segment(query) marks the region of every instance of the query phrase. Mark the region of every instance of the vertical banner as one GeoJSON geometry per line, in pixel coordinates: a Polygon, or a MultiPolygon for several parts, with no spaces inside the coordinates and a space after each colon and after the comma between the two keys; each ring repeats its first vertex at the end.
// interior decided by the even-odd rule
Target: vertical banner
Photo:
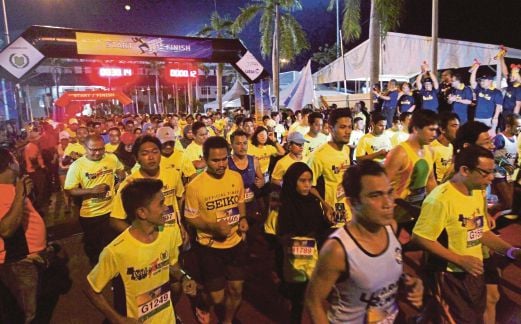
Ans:
{"type": "Polygon", "coordinates": [[[271,109],[271,105],[269,93],[269,86],[270,84],[269,79],[261,79],[260,81],[254,84],[254,91],[255,113],[257,120],[261,120],[264,115],[270,114],[271,109]]]}

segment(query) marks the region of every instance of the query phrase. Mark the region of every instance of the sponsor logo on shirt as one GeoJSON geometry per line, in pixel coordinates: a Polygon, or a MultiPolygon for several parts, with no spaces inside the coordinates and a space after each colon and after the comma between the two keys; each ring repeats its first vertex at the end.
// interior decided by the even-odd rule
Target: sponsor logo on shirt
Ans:
{"type": "Polygon", "coordinates": [[[143,268],[137,268],[131,267],[127,268],[126,274],[129,275],[131,280],[138,281],[151,277],[161,272],[161,271],[168,270],[170,259],[168,250],[166,250],[162,252],[161,251],[160,256],[153,261],[147,266],[143,268]]]}
{"type": "Polygon", "coordinates": [[[113,173],[113,170],[109,169],[105,169],[107,168],[105,166],[103,169],[98,171],[94,173],[90,173],[86,172],[85,175],[86,178],[90,180],[93,180],[104,175],[108,175],[113,173]]]}

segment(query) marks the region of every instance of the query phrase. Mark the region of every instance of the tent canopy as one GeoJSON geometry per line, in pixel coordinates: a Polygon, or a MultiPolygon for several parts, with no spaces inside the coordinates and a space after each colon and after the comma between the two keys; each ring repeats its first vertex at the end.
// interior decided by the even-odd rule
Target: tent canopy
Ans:
{"type": "MultiPolygon", "coordinates": [[[[240,107],[241,105],[240,99],[242,95],[248,95],[249,91],[243,86],[241,82],[237,79],[234,84],[229,91],[224,94],[222,98],[223,107],[226,108],[236,107],[240,107]]],[[[205,104],[204,105],[205,110],[210,109],[218,109],[218,101],[213,101],[205,104]]]]}
{"type": "MultiPolygon", "coordinates": [[[[402,81],[407,81],[419,73],[421,63],[430,61],[432,49],[432,41],[431,37],[389,32],[382,41],[381,50],[380,81],[395,79],[402,81]]],[[[492,58],[499,52],[499,45],[478,43],[438,38],[438,70],[471,66],[476,58],[482,65],[496,65],[497,61],[492,58]]],[[[347,80],[368,80],[370,73],[369,58],[369,41],[368,39],[350,51],[344,54],[345,62],[345,76],[347,80]]],[[[313,78],[316,84],[330,83],[344,80],[344,64],[341,57],[313,74],[313,78]]],[[[507,48],[506,57],[521,59],[521,49],[507,48]]]]}

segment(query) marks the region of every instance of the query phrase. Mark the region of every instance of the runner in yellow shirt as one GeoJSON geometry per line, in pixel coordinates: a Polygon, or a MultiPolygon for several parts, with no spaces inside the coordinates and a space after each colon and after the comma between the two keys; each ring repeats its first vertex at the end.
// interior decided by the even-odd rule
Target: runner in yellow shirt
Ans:
{"type": "Polygon", "coordinates": [[[387,124],[386,117],[382,114],[378,113],[374,113],[371,120],[372,132],[368,133],[361,137],[356,148],[356,160],[373,160],[377,162],[382,162],[392,147],[391,142],[388,136],[384,135],[384,132],[387,124]]]}
{"type": "Polygon", "coordinates": [[[158,138],[149,135],[145,135],[138,138],[133,147],[133,152],[139,163],[140,167],[121,183],[120,188],[114,199],[110,215],[110,224],[113,229],[119,233],[123,232],[129,225],[127,221],[127,215],[124,210],[124,203],[121,196],[121,188],[125,188],[130,183],[136,179],[146,178],[162,180],[163,185],[162,193],[165,201],[165,208],[163,212],[163,216],[166,224],[177,227],[184,239],[188,239],[180,220],[180,212],[179,208],[182,204],[182,200],[184,192],[184,187],[182,181],[181,172],[179,168],[168,168],[161,164],[161,144],[158,138]]]}
{"type": "Polygon", "coordinates": [[[352,121],[351,114],[349,109],[335,109],[330,113],[328,123],[331,129],[330,133],[332,140],[317,149],[311,157],[308,163],[313,172],[313,188],[310,192],[320,199],[325,210],[326,216],[331,223],[339,226],[351,218],[351,211],[342,186],[342,180],[344,174],[350,165],[349,152],[350,154],[348,145],[352,128],[352,121]],[[320,193],[317,187],[318,181],[322,176],[325,186],[323,193],[320,193]]]}
{"type": "Polygon", "coordinates": [[[202,146],[208,137],[208,131],[204,123],[200,122],[195,122],[192,126],[192,131],[194,136],[194,140],[186,148],[183,155],[183,165],[182,170],[184,175],[188,177],[193,179],[196,175],[202,173],[206,166],[205,160],[203,159],[202,150],[202,146]]]}
{"type": "Polygon", "coordinates": [[[181,243],[181,236],[172,227],[164,226],[164,218],[162,214],[164,207],[164,200],[162,192],[163,183],[159,180],[151,179],[137,179],[124,188],[121,193],[125,212],[132,221],[132,225],[111,242],[101,253],[99,262],[88,275],[85,290],[90,301],[113,323],[129,322],[129,318],[140,323],[174,323],[176,319],[173,306],[170,285],[171,278],[178,282],[182,282],[183,290],[190,295],[195,295],[196,286],[194,281],[190,279],[178,265],[179,247],[181,243]],[[124,289],[124,295],[115,292],[114,299],[124,301],[125,310],[117,310],[112,307],[102,294],[103,290],[110,281],[118,275],[122,278],[124,289]]]}
{"type": "Polygon", "coordinates": [[[483,323],[484,313],[487,306],[487,298],[484,272],[482,247],[486,246],[501,254],[517,261],[521,260],[521,249],[513,247],[489,230],[487,219],[486,203],[482,191],[493,181],[495,169],[494,156],[489,150],[474,145],[463,149],[456,155],[454,164],[456,173],[449,181],[435,188],[423,203],[420,216],[413,231],[413,241],[430,253],[429,264],[434,268],[437,289],[434,297],[447,306],[444,314],[456,323],[483,323]]]}
{"type": "Polygon", "coordinates": [[[88,134],[88,129],[85,127],[78,127],[74,139],[71,136],[71,141],[64,151],[64,158],[69,157],[74,161],[86,154],[85,144],[88,134]],[[76,142],[72,141],[76,140],[76,142]]]}
{"type": "Polygon", "coordinates": [[[434,170],[436,178],[438,184],[448,177],[448,172],[450,172],[453,159],[453,147],[452,142],[455,140],[456,134],[460,124],[458,115],[454,113],[440,114],[440,136],[432,142],[430,146],[433,153],[434,170]]]}
{"type": "Polygon", "coordinates": [[[200,174],[187,185],[185,212],[185,218],[197,231],[197,253],[203,280],[204,289],[208,292],[212,305],[224,304],[224,317],[219,321],[225,323],[231,323],[241,302],[242,288],[245,277],[246,253],[246,247],[243,238],[248,230],[248,225],[244,200],[244,187],[241,175],[234,171],[228,170],[228,144],[223,137],[210,137],[203,145],[203,153],[207,166],[206,171],[200,174]]]}
{"type": "Polygon", "coordinates": [[[279,187],[282,187],[282,180],[284,175],[288,169],[293,163],[298,162],[303,160],[303,147],[307,143],[301,133],[297,132],[292,132],[287,138],[290,152],[279,160],[277,162],[273,170],[271,178],[271,183],[279,187]]]}
{"type": "Polygon", "coordinates": [[[305,141],[302,155],[305,162],[313,152],[320,146],[324,144],[328,141],[328,136],[322,133],[323,121],[323,117],[321,113],[317,112],[314,112],[308,115],[308,123],[310,127],[309,132],[304,135],[305,141]]]}
{"type": "Polygon", "coordinates": [[[399,144],[407,140],[409,136],[409,126],[412,114],[411,112],[404,112],[400,114],[400,120],[402,124],[402,125],[401,129],[393,134],[391,138],[391,143],[393,148],[399,144]]]}
{"type": "Polygon", "coordinates": [[[119,147],[120,141],[121,132],[118,127],[114,127],[110,129],[109,128],[108,133],[109,143],[105,143],[105,152],[108,153],[114,153],[117,149],[119,147]]]}
{"type": "Polygon", "coordinates": [[[109,216],[112,206],[112,202],[115,192],[115,186],[116,176],[122,181],[125,177],[124,167],[114,154],[105,154],[104,142],[101,136],[97,135],[87,137],[85,144],[87,151],[86,155],[80,158],[71,164],[65,179],[64,189],[73,197],[79,197],[83,198],[81,205],[79,222],[84,232],[84,249],[92,265],[97,262],[99,254],[110,238],[109,227],[109,216]]]}

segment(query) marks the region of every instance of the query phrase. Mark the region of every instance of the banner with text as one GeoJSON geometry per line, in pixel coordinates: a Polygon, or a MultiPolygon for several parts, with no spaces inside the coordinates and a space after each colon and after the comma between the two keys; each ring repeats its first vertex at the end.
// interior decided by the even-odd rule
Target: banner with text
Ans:
{"type": "Polygon", "coordinates": [[[209,40],[203,40],[175,38],[123,35],[92,33],[76,32],[77,50],[78,54],[91,55],[137,56],[148,57],[178,58],[193,59],[209,59],[212,54],[212,42],[209,40]]]}

